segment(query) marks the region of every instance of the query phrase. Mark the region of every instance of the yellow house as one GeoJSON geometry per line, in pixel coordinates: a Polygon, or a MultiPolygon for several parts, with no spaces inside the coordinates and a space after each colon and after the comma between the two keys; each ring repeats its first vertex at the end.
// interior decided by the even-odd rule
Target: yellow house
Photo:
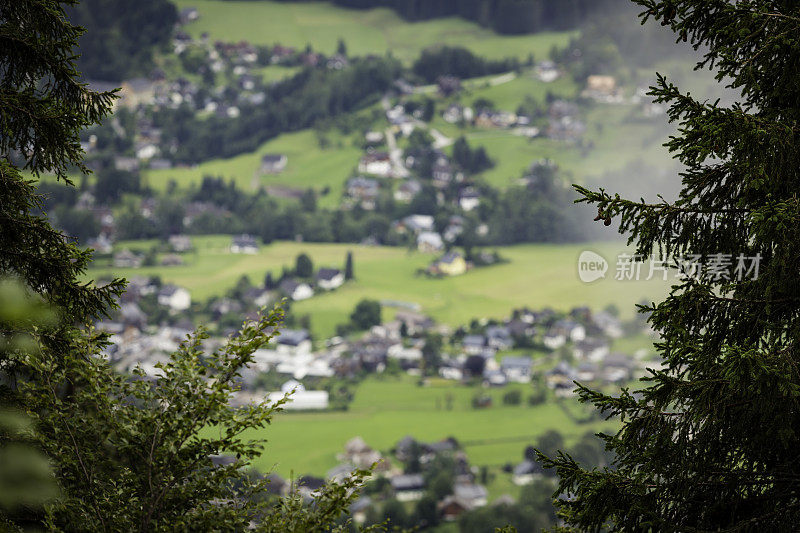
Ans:
{"type": "Polygon", "coordinates": [[[431,270],[433,273],[453,276],[464,274],[467,269],[467,264],[464,258],[460,253],[451,251],[447,253],[431,265],[431,270]]]}

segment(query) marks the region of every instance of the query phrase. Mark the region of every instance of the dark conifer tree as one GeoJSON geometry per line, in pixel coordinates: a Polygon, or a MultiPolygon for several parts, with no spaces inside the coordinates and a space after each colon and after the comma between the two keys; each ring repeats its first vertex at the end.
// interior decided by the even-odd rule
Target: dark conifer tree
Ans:
{"type": "Polygon", "coordinates": [[[352,252],[347,252],[346,258],[345,269],[344,275],[346,280],[350,280],[354,279],[354,274],[353,259],[352,252]]]}
{"type": "Polygon", "coordinates": [[[619,432],[603,437],[616,459],[611,469],[585,471],[566,454],[544,463],[556,466],[560,479],[561,509],[567,523],[580,530],[654,531],[792,531],[800,524],[800,355],[797,344],[800,333],[800,201],[800,2],[785,0],[635,0],[644,10],[642,19],[659,21],[705,54],[700,65],[715,69],[718,80],[741,92],[740,102],[727,107],[697,100],[660,77],[652,92],[658,102],[669,103],[669,118],[680,127],[667,146],[685,166],[679,199],[651,204],[578,187],[584,201],[598,205],[600,220],[620,219],[620,232],[627,233],[641,255],[664,254],[704,265],[695,272],[692,263],[664,301],[641,308],[662,339],[656,346],[664,361],[664,369],[650,372],[641,391],[609,395],[579,387],[580,398],[623,422],[619,432]]]}
{"type": "Polygon", "coordinates": [[[271,338],[282,318],[279,309],[245,325],[238,336],[214,353],[201,353],[200,345],[207,336],[201,329],[159,368],[159,378],[150,380],[140,368],[127,376],[117,375],[102,351],[109,337],[84,326],[103,316],[123,290],[122,279],[100,287],[81,279],[91,258],[91,250],[80,249],[39,214],[42,204],[31,179],[24,177],[12,161],[22,160],[35,178],[46,170],[71,185],[69,173],[86,170],[78,133],[110,112],[113,94],[91,92],[78,79],[75,48],[82,29],[70,23],[63,8],[77,3],[70,0],[0,0],[0,278],[16,278],[23,287],[8,306],[8,284],[0,282],[0,479],[0,530],[107,531],[236,531],[250,529],[257,518],[260,531],[329,531],[335,518],[350,506],[363,472],[341,485],[324,486],[312,509],[299,496],[268,504],[263,481],[249,480],[245,469],[261,449],[260,443],[240,438],[244,429],[264,428],[275,408],[262,404],[232,410],[229,403],[242,369],[253,362],[252,353],[271,338]],[[210,456],[228,452],[237,461],[215,469],[210,456]],[[200,435],[203,428],[220,427],[220,436],[200,435]],[[9,404],[31,417],[9,415],[9,404]],[[49,463],[43,466],[41,457],[24,444],[33,444],[49,463]],[[49,321],[37,316],[38,306],[49,312],[49,321]],[[13,458],[37,469],[20,464],[6,465],[13,458]],[[31,494],[34,485],[48,493],[31,494]]]}

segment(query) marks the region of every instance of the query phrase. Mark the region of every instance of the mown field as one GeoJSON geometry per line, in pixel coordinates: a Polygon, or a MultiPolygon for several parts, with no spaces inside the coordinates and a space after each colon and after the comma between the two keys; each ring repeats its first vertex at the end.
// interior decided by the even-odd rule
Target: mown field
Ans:
{"type": "MultiPolygon", "coordinates": [[[[549,306],[566,310],[574,306],[587,305],[599,310],[612,303],[626,316],[633,316],[635,302],[660,297],[666,290],[665,284],[654,281],[617,281],[613,279],[616,254],[624,248],[619,244],[561,245],[525,245],[496,248],[509,263],[474,270],[458,277],[434,279],[416,275],[417,270],[426,266],[435,256],[395,247],[365,247],[349,244],[325,244],[281,242],[262,247],[257,255],[235,255],[228,252],[229,236],[210,236],[193,238],[196,251],[185,255],[186,265],[171,267],[145,267],[137,269],[114,269],[101,259],[86,275],[90,278],[116,276],[159,275],[165,281],[187,287],[197,301],[224,294],[244,274],[254,283],[262,283],[267,270],[277,277],[284,266],[293,266],[297,254],[308,253],[316,266],[343,267],[346,251],[353,251],[356,280],[333,292],[317,295],[311,299],[293,304],[293,311],[311,315],[312,328],[318,337],[332,336],[337,324],[344,323],[357,302],[364,298],[413,302],[438,321],[455,326],[483,317],[504,318],[515,307],[526,305],[533,308],[549,306]],[[577,256],[585,249],[595,250],[605,256],[611,265],[606,279],[585,285],[577,278],[577,256]]],[[[154,241],[121,242],[117,248],[148,249],[154,241]]]]}
{"type": "Polygon", "coordinates": [[[177,7],[196,7],[200,14],[200,19],[184,27],[185,31],[196,37],[207,31],[211,39],[235,42],[246,40],[256,44],[272,45],[277,43],[302,48],[309,44],[316,50],[329,54],[335,52],[340,38],[345,40],[350,55],[384,54],[388,51],[405,62],[412,62],[424,48],[437,44],[464,46],[481,55],[493,58],[515,56],[525,60],[531,54],[538,58],[545,57],[553,45],[565,46],[572,32],[544,32],[531,35],[513,36],[501,36],[474,23],[457,18],[451,18],[411,23],[406,21],[387,8],[364,10],[345,9],[323,2],[286,3],[265,1],[175,0],[177,7]]]}
{"type": "Polygon", "coordinates": [[[257,151],[243,154],[227,159],[216,159],[192,167],[163,170],[150,170],[145,173],[145,182],[156,190],[164,190],[172,179],[182,188],[199,183],[204,175],[221,176],[234,181],[245,191],[252,191],[258,188],[273,185],[288,186],[301,189],[330,187],[330,193],[319,200],[321,206],[334,207],[339,204],[342,188],[348,176],[357,165],[362,151],[354,146],[347,137],[335,136],[327,148],[321,148],[314,130],[304,130],[299,132],[285,134],[263,144],[257,151]],[[279,174],[265,175],[258,172],[262,156],[268,153],[286,154],[288,161],[286,169],[279,174]]]}
{"type": "MultiPolygon", "coordinates": [[[[431,125],[452,139],[464,135],[472,146],[484,146],[496,165],[480,176],[492,185],[503,189],[515,182],[533,161],[544,158],[555,160],[562,169],[570,173],[567,179],[584,184],[588,178],[622,170],[636,160],[657,167],[664,167],[672,164],[663,143],[669,131],[663,124],[635,118],[631,106],[599,106],[589,111],[587,118],[588,125],[584,148],[575,145],[543,138],[530,139],[502,130],[471,128],[462,129],[438,119],[431,125]]],[[[346,136],[334,128],[324,133],[328,145],[321,148],[317,132],[310,130],[284,134],[263,144],[257,151],[243,154],[227,159],[216,159],[191,167],[145,171],[145,183],[157,190],[164,190],[172,179],[182,188],[199,184],[203,176],[221,176],[234,181],[246,192],[277,184],[301,189],[312,188],[317,191],[319,206],[333,208],[339,205],[344,184],[356,167],[363,152],[357,145],[354,135],[346,136]],[[278,175],[263,175],[258,172],[262,155],[267,153],[280,153],[288,156],[288,167],[278,175]],[[326,187],[329,192],[325,195],[318,195],[326,187]]]]}
{"type": "Polygon", "coordinates": [[[418,386],[410,376],[394,377],[371,377],[358,386],[349,410],[345,412],[313,413],[278,413],[269,427],[248,433],[246,437],[266,440],[265,452],[256,465],[260,470],[274,470],[283,475],[311,473],[323,474],[339,462],[336,456],[342,452],[344,444],[355,436],[361,436],[372,447],[388,454],[397,441],[409,434],[422,441],[440,440],[451,436],[460,441],[473,464],[491,466],[497,474],[495,492],[511,490],[511,485],[499,469],[504,463],[521,461],[524,447],[535,442],[537,437],[548,430],[557,430],[564,436],[568,447],[585,432],[613,429],[613,424],[607,422],[577,423],[565,412],[585,414],[572,399],[564,400],[564,408],[553,400],[535,407],[502,405],[502,395],[515,388],[521,389],[524,399],[532,390],[529,385],[515,384],[505,388],[482,390],[493,398],[493,407],[473,410],[470,399],[482,389],[439,380],[428,386],[418,386]],[[447,395],[452,398],[452,410],[445,409],[447,395]]]}

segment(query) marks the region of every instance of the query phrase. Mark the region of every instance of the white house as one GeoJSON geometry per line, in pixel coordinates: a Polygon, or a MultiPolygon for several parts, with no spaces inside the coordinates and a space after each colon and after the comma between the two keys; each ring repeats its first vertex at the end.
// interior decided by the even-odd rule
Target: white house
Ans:
{"type": "Polygon", "coordinates": [[[317,286],[326,290],[332,290],[341,286],[345,281],[343,272],[337,269],[329,268],[320,268],[316,275],[317,282],[317,286]]]}
{"type": "Polygon", "coordinates": [[[566,336],[560,333],[553,331],[549,331],[544,334],[542,341],[544,345],[548,348],[552,350],[558,349],[566,343],[566,336]]]}
{"type": "Polygon", "coordinates": [[[262,173],[273,174],[282,172],[286,167],[288,163],[288,159],[286,155],[280,154],[265,154],[262,158],[260,169],[262,173]]]}
{"type": "Polygon", "coordinates": [[[430,215],[413,214],[404,218],[400,221],[400,225],[406,230],[416,233],[423,231],[431,231],[434,226],[434,217],[430,215]]]}
{"type": "Polygon", "coordinates": [[[471,187],[467,187],[459,193],[459,206],[465,211],[471,211],[476,208],[480,205],[480,195],[475,189],[471,187]]]}
{"type": "Polygon", "coordinates": [[[159,291],[157,300],[159,304],[170,308],[175,311],[187,310],[191,304],[191,297],[189,291],[184,288],[173,285],[166,285],[159,291]]]}
{"type": "Polygon", "coordinates": [[[402,474],[394,476],[390,480],[391,486],[395,493],[396,500],[403,502],[414,501],[421,499],[425,490],[425,482],[424,477],[420,474],[402,474]]]}
{"type": "MultiPolygon", "coordinates": [[[[328,408],[329,404],[329,393],[326,391],[308,391],[299,389],[290,395],[287,403],[283,405],[283,409],[290,410],[323,410],[328,408]]],[[[273,403],[283,398],[285,394],[284,392],[270,392],[268,395],[269,402],[273,403]]]]}
{"type": "Polygon", "coordinates": [[[312,297],[314,293],[313,288],[308,284],[304,282],[298,282],[291,279],[287,279],[282,282],[281,283],[279,288],[285,295],[296,301],[304,300],[312,297]]]}
{"type": "Polygon", "coordinates": [[[358,171],[364,173],[384,177],[390,176],[392,172],[392,166],[391,159],[388,153],[384,152],[372,152],[363,156],[359,162],[358,171]]]}
{"type": "Polygon", "coordinates": [[[410,347],[406,347],[399,343],[389,347],[387,351],[387,356],[396,359],[408,361],[418,361],[422,359],[422,351],[418,348],[410,347]]]}
{"type": "Polygon", "coordinates": [[[543,469],[537,462],[526,460],[521,463],[516,465],[513,469],[512,482],[516,485],[520,486],[528,484],[539,478],[543,477],[543,469]]]}
{"type": "Polygon", "coordinates": [[[238,236],[233,237],[230,249],[231,253],[257,254],[258,250],[258,245],[254,236],[243,234],[238,236]]]}
{"type": "Polygon", "coordinates": [[[311,352],[312,345],[310,337],[307,331],[303,330],[298,330],[284,329],[277,338],[277,350],[279,353],[300,354],[307,354],[311,352]]]}

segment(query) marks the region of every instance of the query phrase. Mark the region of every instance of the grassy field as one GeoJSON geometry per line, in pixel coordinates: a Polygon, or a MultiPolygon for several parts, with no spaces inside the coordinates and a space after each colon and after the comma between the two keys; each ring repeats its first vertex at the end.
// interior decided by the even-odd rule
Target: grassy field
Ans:
{"type": "MultiPolygon", "coordinates": [[[[443,279],[431,279],[415,275],[416,270],[427,265],[435,256],[393,247],[362,247],[357,245],[281,242],[262,247],[257,255],[233,255],[226,251],[231,239],[226,236],[194,237],[197,252],[185,255],[186,265],[171,267],[147,267],[136,269],[114,269],[100,263],[90,270],[87,277],[150,275],[160,275],[164,281],[187,287],[195,299],[203,300],[214,295],[221,295],[243,275],[248,275],[253,283],[261,283],[267,271],[279,276],[282,266],[293,266],[295,257],[302,252],[308,253],[316,266],[343,267],[346,251],[353,250],[356,280],[331,293],[317,295],[311,299],[293,304],[294,312],[311,314],[312,330],[319,337],[332,335],[337,324],[343,323],[358,301],[364,298],[398,300],[418,303],[426,313],[441,322],[456,326],[480,317],[505,318],[514,307],[527,305],[534,308],[548,306],[566,310],[574,306],[585,305],[598,309],[614,303],[626,317],[633,316],[635,303],[644,298],[655,298],[664,294],[666,285],[655,281],[614,281],[615,255],[624,248],[619,244],[561,245],[523,245],[497,249],[510,263],[475,270],[461,276],[443,279]],[[576,271],[576,260],[581,251],[588,248],[601,253],[610,263],[607,279],[590,284],[580,283],[576,271]]],[[[136,243],[120,243],[119,248],[149,248],[153,242],[141,241],[136,243]]]]}
{"type": "MultiPolygon", "coordinates": [[[[585,143],[589,148],[583,149],[575,145],[543,138],[530,139],[502,130],[462,128],[446,123],[438,116],[431,125],[452,139],[464,135],[473,146],[483,146],[497,165],[481,176],[491,185],[503,188],[515,182],[534,160],[552,158],[563,169],[571,173],[569,180],[585,184],[586,178],[620,170],[634,160],[640,160],[657,167],[664,167],[672,164],[663,143],[669,131],[663,124],[651,121],[632,120],[632,106],[597,106],[587,112],[585,143]]],[[[319,206],[333,208],[339,205],[344,183],[357,166],[362,150],[356,146],[355,137],[343,135],[334,128],[324,134],[329,143],[325,148],[321,147],[315,131],[310,129],[281,135],[261,145],[258,150],[226,159],[216,159],[191,167],[144,171],[145,184],[162,191],[172,179],[182,188],[199,183],[204,175],[222,176],[233,180],[244,190],[251,191],[260,186],[279,185],[320,190],[328,186],[330,193],[319,197],[319,206]],[[267,153],[282,153],[288,156],[288,166],[281,174],[263,175],[258,173],[261,157],[267,153]]],[[[515,105],[508,105],[504,109],[515,109],[515,105]]],[[[519,94],[520,102],[525,94],[519,94]]]]}
{"type": "MultiPolygon", "coordinates": [[[[611,427],[608,423],[577,424],[567,417],[563,409],[554,401],[534,407],[502,405],[502,395],[513,388],[523,390],[523,399],[531,389],[529,385],[511,385],[507,388],[484,390],[493,400],[493,407],[475,410],[471,406],[471,399],[479,389],[441,380],[429,386],[418,386],[411,377],[370,377],[359,386],[349,410],[345,412],[317,413],[279,413],[269,428],[249,433],[246,437],[266,440],[265,453],[256,465],[261,470],[273,469],[283,475],[311,472],[321,474],[337,464],[336,455],[342,452],[344,444],[355,436],[360,436],[373,447],[386,453],[404,436],[409,435],[424,441],[436,441],[452,436],[461,442],[473,464],[495,466],[521,461],[524,448],[544,432],[553,429],[563,434],[568,445],[585,433],[611,427]],[[449,394],[452,399],[452,410],[445,410],[445,399],[449,394]]],[[[508,480],[497,479],[498,490],[508,491],[508,480]]],[[[563,400],[572,404],[575,400],[563,400]]]]}
{"type": "Polygon", "coordinates": [[[596,177],[621,170],[632,162],[638,160],[658,168],[668,168],[673,164],[666,149],[662,145],[666,139],[669,131],[666,126],[650,121],[631,120],[632,106],[597,106],[589,111],[586,118],[587,130],[584,140],[584,148],[568,143],[542,138],[529,139],[513,135],[506,131],[471,128],[461,131],[472,145],[484,147],[495,162],[495,167],[482,174],[488,183],[498,187],[506,187],[520,177],[522,173],[533,161],[543,158],[553,159],[561,169],[571,173],[566,178],[572,182],[586,183],[588,177],[596,177]]]}
{"type": "Polygon", "coordinates": [[[225,159],[215,159],[193,167],[162,170],[148,170],[145,175],[146,184],[158,190],[163,190],[172,179],[181,187],[198,184],[204,175],[221,176],[233,180],[246,191],[252,191],[258,186],[281,185],[304,189],[311,188],[320,189],[327,185],[332,190],[327,196],[320,198],[320,205],[333,208],[339,204],[342,188],[352,169],[356,167],[362,151],[354,146],[350,140],[341,136],[332,137],[330,147],[322,149],[313,130],[304,130],[299,132],[284,134],[263,144],[257,151],[225,159]],[[258,173],[262,155],[267,153],[285,154],[288,158],[287,168],[278,175],[262,175],[258,173]]]}
{"type": "Polygon", "coordinates": [[[517,107],[523,102],[526,96],[530,96],[543,103],[548,92],[567,98],[572,98],[579,92],[576,84],[570,77],[564,76],[551,83],[542,82],[529,71],[524,71],[513,80],[495,85],[479,84],[465,90],[460,94],[460,100],[466,104],[470,104],[479,98],[487,99],[493,102],[497,108],[510,111],[516,111],[517,107]]]}
{"type": "Polygon", "coordinates": [[[424,48],[436,44],[444,44],[464,46],[481,55],[494,58],[514,56],[524,59],[531,53],[538,58],[545,57],[553,45],[564,46],[571,36],[571,32],[548,32],[519,36],[501,36],[476,24],[457,18],[451,18],[412,23],[405,21],[388,8],[365,10],[345,9],[323,2],[286,3],[267,1],[176,0],[177,7],[197,7],[201,19],[183,28],[196,38],[206,31],[214,39],[235,42],[246,40],[256,44],[279,44],[301,48],[309,44],[323,53],[334,53],[340,38],[345,40],[350,55],[383,54],[390,50],[394,56],[408,62],[414,60],[424,48]]]}

